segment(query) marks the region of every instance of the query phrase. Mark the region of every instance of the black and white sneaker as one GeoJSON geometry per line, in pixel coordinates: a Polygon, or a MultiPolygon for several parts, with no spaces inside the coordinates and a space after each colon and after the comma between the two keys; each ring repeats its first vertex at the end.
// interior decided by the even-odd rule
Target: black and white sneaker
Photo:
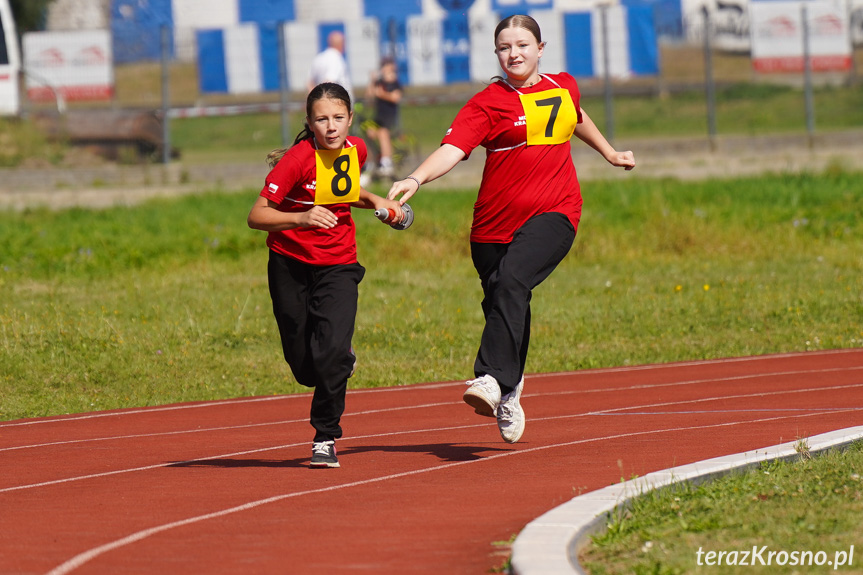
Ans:
{"type": "Polygon", "coordinates": [[[318,442],[313,442],[313,453],[310,464],[311,468],[336,468],[340,467],[336,454],[335,442],[331,440],[330,441],[318,442]]]}

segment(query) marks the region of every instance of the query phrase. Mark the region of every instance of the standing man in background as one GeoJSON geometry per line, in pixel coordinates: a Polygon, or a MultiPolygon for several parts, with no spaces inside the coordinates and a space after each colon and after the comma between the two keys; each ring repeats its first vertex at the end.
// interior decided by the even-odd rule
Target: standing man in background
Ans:
{"type": "Polygon", "coordinates": [[[309,92],[320,83],[329,82],[339,84],[345,88],[353,101],[352,85],[346,61],[344,57],[345,43],[344,33],[337,31],[332,31],[327,38],[327,48],[316,55],[312,62],[307,87],[309,92]]]}

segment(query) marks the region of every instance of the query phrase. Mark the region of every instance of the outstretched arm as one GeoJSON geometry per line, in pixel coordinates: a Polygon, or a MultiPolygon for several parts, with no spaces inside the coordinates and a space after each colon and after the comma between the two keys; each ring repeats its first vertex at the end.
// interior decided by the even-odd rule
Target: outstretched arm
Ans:
{"type": "Polygon", "coordinates": [[[619,152],[615,150],[602,134],[595,124],[582,107],[581,112],[583,121],[576,126],[575,135],[580,139],[598,152],[612,165],[630,170],[635,167],[634,155],[632,151],[619,152]]]}
{"type": "Polygon", "coordinates": [[[412,172],[410,177],[394,182],[387,195],[387,199],[398,199],[402,205],[417,192],[420,185],[434,180],[447,173],[465,157],[465,152],[459,148],[450,144],[443,144],[424,160],[419,167],[412,172]]]}
{"type": "Polygon", "coordinates": [[[380,197],[373,193],[361,188],[360,199],[350,205],[354,207],[366,209],[387,209],[394,210],[396,213],[394,220],[399,221],[405,216],[401,208],[401,204],[397,201],[380,197]]]}

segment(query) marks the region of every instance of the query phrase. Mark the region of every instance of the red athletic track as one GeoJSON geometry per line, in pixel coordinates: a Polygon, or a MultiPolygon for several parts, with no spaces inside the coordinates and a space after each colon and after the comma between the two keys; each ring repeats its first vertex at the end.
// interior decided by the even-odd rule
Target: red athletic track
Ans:
{"type": "Polygon", "coordinates": [[[857,349],[528,376],[522,402],[529,420],[522,442],[510,446],[500,439],[493,419],[477,416],[461,400],[462,382],[350,392],[339,450],[341,469],[309,470],[311,432],[307,420],[308,394],[135,409],[0,423],[0,573],[175,574],[268,573],[482,574],[504,562],[507,553],[491,543],[508,540],[530,520],[574,496],[633,476],[708,458],[755,449],[861,424],[863,413],[863,349],[857,349]]]}

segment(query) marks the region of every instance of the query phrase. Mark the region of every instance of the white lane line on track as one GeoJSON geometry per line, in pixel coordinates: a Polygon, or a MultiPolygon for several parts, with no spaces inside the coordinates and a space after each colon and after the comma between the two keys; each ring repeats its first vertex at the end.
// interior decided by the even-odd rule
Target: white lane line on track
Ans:
{"type": "Polygon", "coordinates": [[[289,420],[229,426],[160,432],[143,434],[135,434],[89,438],[25,445],[10,447],[0,448],[0,452],[34,448],[51,447],[65,445],[93,442],[132,439],[138,439],[156,437],[188,434],[221,431],[230,431],[242,429],[298,423],[308,423],[308,418],[303,419],[289,420]]]}
{"type": "Polygon", "coordinates": [[[855,348],[805,352],[797,352],[761,355],[732,358],[723,358],[708,360],[700,360],[663,364],[654,364],[591,369],[572,372],[554,372],[534,374],[534,377],[551,377],[566,376],[577,373],[585,375],[615,373],[622,373],[655,369],[687,367],[734,363],[741,363],[810,356],[817,356],[821,357],[828,355],[862,353],[863,349],[855,348]]]}
{"type": "Polygon", "coordinates": [[[806,393],[844,389],[859,388],[863,387],[863,383],[850,384],[811,388],[806,388],[791,390],[782,390],[778,391],[710,397],[708,398],[697,398],[671,402],[663,402],[642,406],[632,406],[608,409],[595,412],[589,412],[588,415],[605,414],[621,412],[627,412],[633,409],[643,409],[646,407],[665,407],[675,405],[681,405],[733,399],[738,399],[758,397],[765,397],[790,394],[806,393]]]}
{"type": "MultiPolygon", "coordinates": [[[[776,359],[809,356],[822,356],[840,354],[859,353],[863,350],[853,348],[812,352],[797,352],[733,358],[726,358],[664,364],[653,364],[638,366],[603,368],[575,371],[528,374],[527,379],[549,377],[572,376],[580,377],[612,373],[652,370],[733,363],[767,361],[776,359]]],[[[82,420],[97,418],[152,413],[188,409],[195,409],[228,405],[272,401],[306,397],[311,393],[300,393],[283,395],[233,400],[222,400],[190,404],[183,404],[142,409],[133,409],[108,412],[101,412],[69,417],[52,417],[6,423],[0,423],[0,428],[82,420]]],[[[446,388],[464,385],[464,381],[426,383],[392,387],[349,390],[351,394],[371,394],[446,388]]],[[[818,373],[830,371],[838,371],[863,368],[855,366],[847,368],[832,368],[788,373],[818,373]]]]}
{"type": "MultiPolygon", "coordinates": [[[[677,382],[573,390],[543,393],[524,393],[524,398],[587,393],[609,393],[623,391],[651,389],[673,387],[706,383],[717,383],[759,378],[815,374],[863,370],[863,366],[846,368],[830,368],[815,370],[803,370],[776,372],[761,374],[692,380],[677,382]]],[[[267,425],[302,423],[308,420],[303,419],[266,423],[165,432],[149,434],[139,434],[80,439],[0,448],[0,452],[6,451],[98,441],[132,438],[138,438],[239,429],[267,425]]],[[[420,409],[460,404],[460,401],[454,401],[385,408],[346,413],[343,417],[348,417],[384,413],[390,411],[410,409],[420,409]]],[[[393,389],[405,390],[409,387],[399,388],[379,388],[372,390],[351,390],[348,394],[370,391],[382,392],[393,389]]],[[[149,410],[135,410],[135,413],[155,413],[163,408],[153,408],[149,410]]],[[[94,414],[75,419],[89,419],[100,416],[100,414],[94,414]]],[[[528,382],[539,376],[529,375],[528,382]]],[[[440,384],[438,387],[447,387],[454,384],[440,384]]],[[[70,421],[72,419],[52,420],[58,422],[70,421]]],[[[213,405],[223,405],[229,402],[218,402],[213,405]]],[[[243,399],[232,403],[247,403],[243,399]]],[[[173,406],[167,409],[175,409],[182,406],[173,406]]],[[[190,407],[202,407],[202,404],[190,407]]],[[[463,385],[462,381],[455,385],[463,385]]],[[[254,398],[252,402],[261,400],[254,398]]],[[[104,415],[120,415],[112,413],[104,415]]],[[[298,397],[295,395],[283,397],[298,397]]],[[[429,386],[423,386],[424,390],[429,386]]]]}
{"type": "MultiPolygon", "coordinates": [[[[823,374],[841,372],[859,371],[863,370],[863,366],[844,368],[831,368],[812,370],[802,370],[775,372],[713,378],[649,384],[640,384],[617,387],[606,387],[580,390],[576,389],[559,392],[538,393],[530,394],[534,396],[568,394],[614,392],[664,388],[709,383],[721,383],[753,379],[802,375],[823,374]]],[[[530,381],[535,376],[529,376],[525,381],[530,381]]]]}
{"type": "Polygon", "coordinates": [[[740,422],[727,422],[716,424],[634,432],[553,444],[495,454],[480,459],[455,462],[378,477],[322,488],[278,495],[250,502],[237,506],[145,529],[78,554],[50,571],[45,575],[66,575],[92,560],[106,553],[169,530],[249,510],[272,503],[308,495],[312,495],[356,487],[453,468],[465,465],[491,461],[500,458],[552,449],[602,441],[611,441],[627,438],[665,433],[745,425],[786,419],[790,416],[783,416],[740,422]]]}
{"type": "MultiPolygon", "coordinates": [[[[666,407],[674,405],[683,405],[713,401],[782,395],[788,393],[797,393],[863,387],[863,383],[856,384],[814,388],[808,388],[800,390],[782,391],[742,394],[731,396],[716,396],[708,398],[700,398],[670,402],[664,402],[623,407],[582,413],[568,414],[538,418],[533,418],[532,421],[543,421],[578,418],[619,413],[623,415],[627,414],[629,410],[641,410],[657,407],[666,407]]],[[[224,454],[180,462],[175,462],[168,464],[157,464],[60,479],[0,489],[0,494],[7,492],[28,489],[128,473],[169,467],[176,465],[248,454],[281,449],[303,445],[303,443],[295,443],[224,454]]],[[[413,430],[405,430],[388,433],[353,437],[348,439],[363,439],[400,434],[434,432],[490,426],[490,423],[482,424],[413,430]]],[[[849,408],[842,411],[856,411],[861,408],[849,408]]],[[[788,417],[805,417],[810,415],[796,415],[788,417]]],[[[400,409],[397,407],[386,410],[400,409]]],[[[560,392],[564,394],[569,392],[560,392]]],[[[837,408],[828,408],[832,410],[837,408]]]]}
{"type": "Polygon", "coordinates": [[[631,412],[621,413],[594,413],[590,415],[607,416],[617,416],[642,415],[646,416],[659,415],[681,415],[704,414],[723,414],[746,413],[770,413],[793,412],[819,412],[826,413],[832,411],[863,411],[863,406],[855,408],[841,407],[785,408],[761,409],[729,409],[707,410],[658,411],[631,412]]]}
{"type": "MultiPolygon", "coordinates": [[[[233,426],[224,426],[209,428],[202,428],[161,432],[146,434],[138,434],[98,437],[17,446],[12,447],[0,448],[0,452],[33,448],[46,447],[101,441],[105,441],[177,435],[208,432],[213,431],[230,431],[240,429],[266,426],[308,423],[308,416],[302,419],[286,420],[253,424],[245,424],[233,426]]],[[[343,417],[366,415],[409,409],[427,408],[460,404],[462,402],[447,402],[422,404],[407,406],[401,406],[353,412],[344,414],[343,417]]]]}
{"type": "MultiPolygon", "coordinates": [[[[0,489],[0,494],[4,493],[79,481],[142,471],[186,465],[207,461],[271,451],[310,445],[309,440],[304,442],[294,443],[221,454],[189,460],[167,463],[163,463],[85,475],[5,488],[0,489]]],[[[340,442],[408,434],[438,432],[491,426],[491,423],[485,423],[449,427],[418,429],[414,430],[404,430],[375,434],[370,434],[341,439],[340,442]]]]}
{"type": "MultiPolygon", "coordinates": [[[[29,420],[0,423],[0,428],[26,426],[50,423],[59,423],[129,415],[150,414],[162,412],[209,408],[231,405],[287,400],[310,397],[311,392],[229,400],[217,400],[198,403],[180,404],[134,409],[125,409],[116,411],[88,413],[76,416],[50,417],[29,420]]],[[[464,382],[447,382],[441,383],[417,384],[393,387],[349,390],[349,394],[367,394],[387,392],[412,391],[441,388],[459,385],[464,385],[464,382]]]]}

